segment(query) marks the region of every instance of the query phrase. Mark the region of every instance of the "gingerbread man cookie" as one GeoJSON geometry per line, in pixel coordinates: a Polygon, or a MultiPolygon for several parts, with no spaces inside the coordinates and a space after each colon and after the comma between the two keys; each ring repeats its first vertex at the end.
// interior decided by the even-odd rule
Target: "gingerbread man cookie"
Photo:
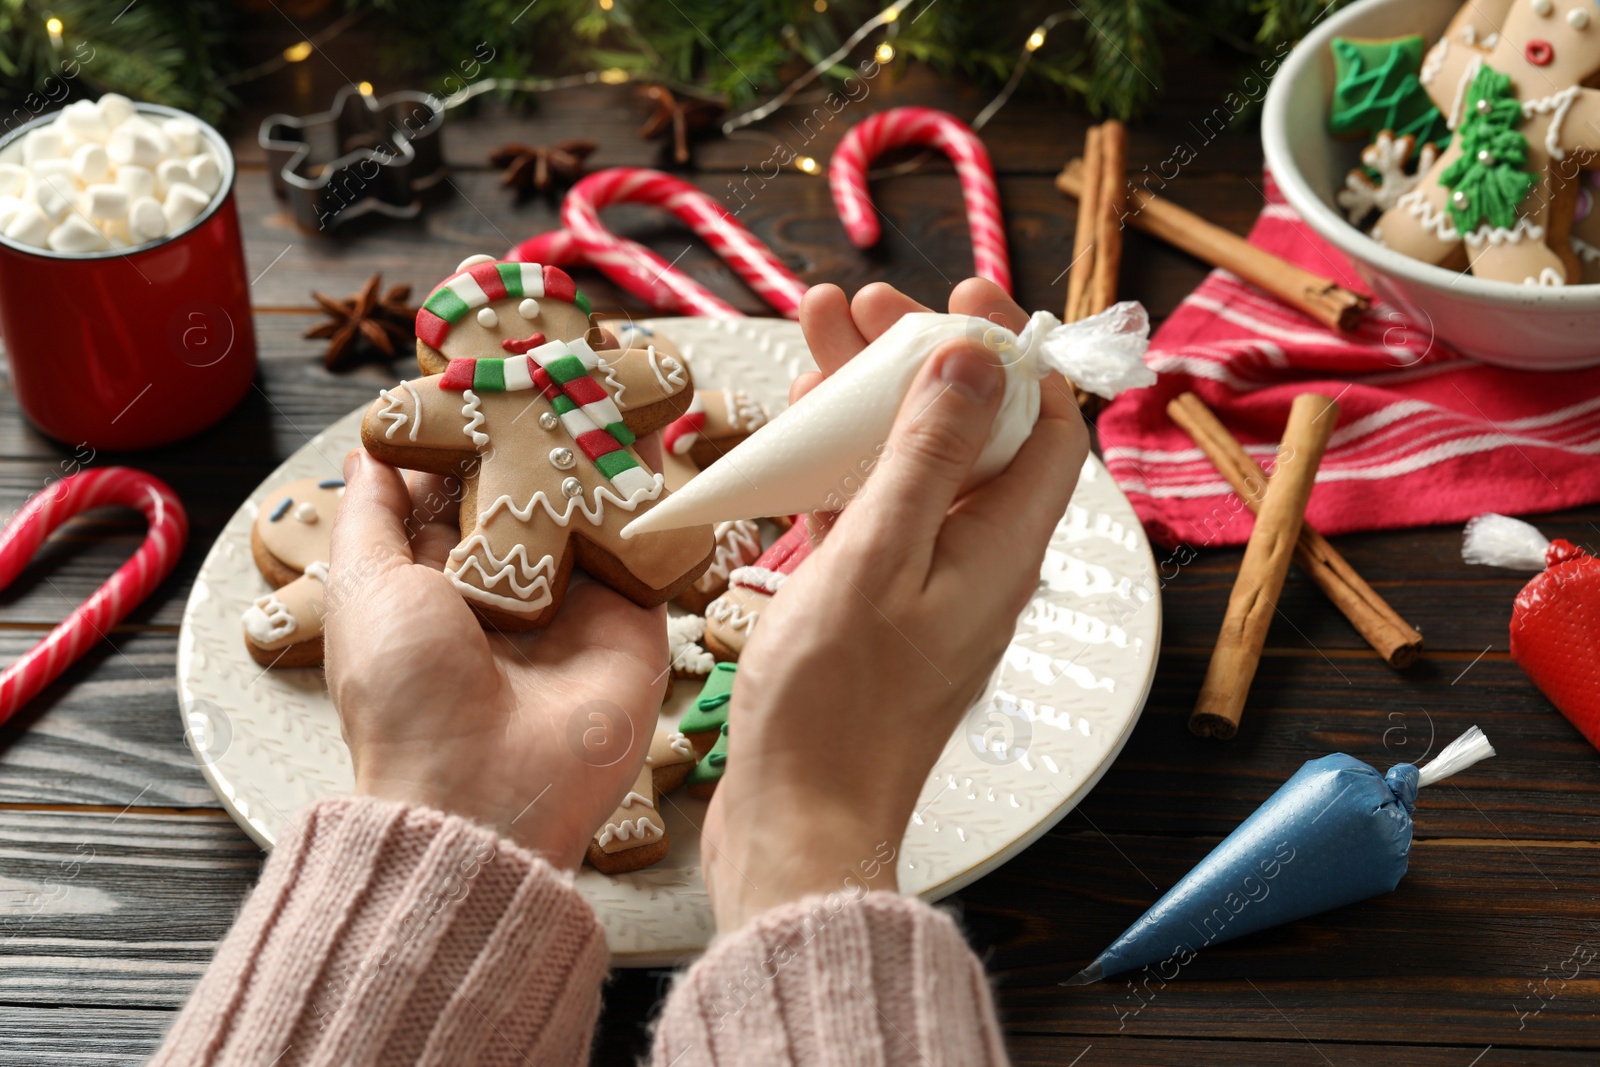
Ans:
{"type": "Polygon", "coordinates": [[[1517,284],[1555,286],[1578,281],[1565,233],[1572,196],[1565,186],[1576,178],[1574,163],[1600,146],[1600,92],[1582,85],[1600,70],[1600,10],[1592,0],[1517,0],[1492,7],[1505,13],[1496,32],[1480,5],[1467,4],[1425,59],[1418,77],[1455,132],[1450,144],[1419,184],[1382,215],[1373,237],[1385,245],[1431,264],[1448,265],[1463,252],[1474,275],[1517,284]]]}
{"type": "Polygon", "coordinates": [[[667,496],[663,476],[652,471],[633,448],[637,438],[670,425],[693,397],[687,367],[650,349],[595,350],[588,342],[586,305],[563,271],[533,264],[468,261],[466,270],[445,280],[419,310],[419,364],[438,366],[422,345],[448,358],[442,370],[383,391],[362,420],[362,444],[374,457],[396,466],[443,474],[455,473],[462,458],[477,460],[467,475],[460,510],[461,541],[449,556],[444,573],[478,614],[493,626],[520,630],[548,625],[558,610],[574,563],[643,607],[663,603],[694,583],[712,559],[712,528],[704,526],[623,540],[620,527],[667,496]],[[522,335],[540,324],[560,324],[570,336],[551,338],[541,329],[522,335]]]}
{"type": "Polygon", "coordinates": [[[706,607],[705,647],[720,660],[737,660],[755,627],[766,604],[793,571],[809,556],[812,546],[807,523],[797,520],[792,527],[758,558],[753,565],[737,568],[730,573],[728,590],[706,607]]]}
{"type": "Polygon", "coordinates": [[[331,528],[345,483],[340,479],[300,479],[270,493],[251,528],[251,555],[275,591],[257,598],[241,616],[248,650],[256,661],[267,666],[290,667],[316,666],[322,662],[322,622],[325,611],[325,586],[331,542],[331,528]]]}

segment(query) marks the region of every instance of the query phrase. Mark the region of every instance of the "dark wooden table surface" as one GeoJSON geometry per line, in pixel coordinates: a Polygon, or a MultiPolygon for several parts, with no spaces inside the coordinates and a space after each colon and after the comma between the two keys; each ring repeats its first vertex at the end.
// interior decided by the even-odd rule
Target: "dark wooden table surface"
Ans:
{"type": "MultiPolygon", "coordinates": [[[[1084,804],[1021,856],[951,899],[995,980],[1011,1053],[1018,1063],[1185,1065],[1293,1064],[1579,1065],[1600,1059],[1600,977],[1569,962],[1600,949],[1600,782],[1596,755],[1507,657],[1507,622],[1521,576],[1462,565],[1456,527],[1340,537],[1349,560],[1427,635],[1426,657],[1404,673],[1386,668],[1304,578],[1292,573],[1239,737],[1229,744],[1195,740],[1184,728],[1240,558],[1238,550],[1207,550],[1164,589],[1165,625],[1155,690],[1124,754],[1084,804]],[[1165,988],[1060,986],[1308,758],[1340,750],[1385,767],[1478,723],[1501,755],[1423,799],[1409,874],[1396,893],[1206,951],[1165,988]]],[[[283,457],[410,368],[405,360],[332,375],[300,333],[315,320],[308,292],[349,293],[375,270],[424,290],[470,253],[496,252],[555,223],[549,202],[513,202],[484,156],[502,141],[593,137],[596,165],[659,164],[658,145],[638,140],[629,86],[598,86],[546,95],[520,114],[495,106],[453,115],[446,136],[454,191],[417,221],[381,223],[336,241],[297,231],[271,195],[253,124],[266,111],[318,111],[346,76],[400,88],[379,76],[371,34],[346,34],[308,61],[256,84],[233,133],[262,368],[255,389],[223,424],[178,447],[94,463],[131,462],[166,479],[186,502],[194,528],[176,573],[110,637],[0,731],[0,1064],[140,1062],[159,1041],[256,878],[264,857],[220,808],[183,743],[174,683],[179,618],[199,563],[230,513],[283,457]]],[[[895,223],[880,250],[863,254],[845,241],[822,177],[752,178],[769,142],[718,139],[699,145],[689,179],[730,206],[805,278],[856,287],[883,279],[938,307],[972,263],[956,182],[943,164],[876,184],[874,193],[895,223]]],[[[1086,117],[1061,106],[1017,99],[983,132],[1000,176],[1020,303],[1053,310],[1062,305],[1075,213],[1050,178],[1081,145],[1086,117]]],[[[1202,120],[1235,80],[1223,66],[1192,60],[1157,113],[1131,130],[1134,169],[1195,149],[1170,196],[1235,231],[1246,230],[1259,204],[1260,157],[1251,121],[1218,136],[1202,120]]],[[[134,549],[144,533],[137,519],[106,512],[70,523],[0,600],[0,663],[20,655],[134,549]]],[[[916,73],[886,74],[807,145],[790,111],[762,128],[823,161],[848,124],[891,104],[926,103],[972,117],[987,95],[916,73]]],[[[0,513],[8,515],[74,458],[26,424],[8,387],[0,390],[0,513]]],[[[641,1050],[668,972],[625,971],[608,985],[595,1061],[622,1064],[641,1050]]],[[[673,223],[646,210],[618,209],[607,217],[752,314],[764,309],[722,265],[673,223]]],[[[1135,233],[1129,237],[1121,290],[1163,317],[1204,277],[1203,266],[1135,233]]],[[[1545,533],[1594,546],[1600,508],[1540,517],[1545,533]]],[[[579,277],[600,310],[642,309],[594,274],[579,277]]],[[[264,54],[294,39],[264,34],[264,54]]]]}

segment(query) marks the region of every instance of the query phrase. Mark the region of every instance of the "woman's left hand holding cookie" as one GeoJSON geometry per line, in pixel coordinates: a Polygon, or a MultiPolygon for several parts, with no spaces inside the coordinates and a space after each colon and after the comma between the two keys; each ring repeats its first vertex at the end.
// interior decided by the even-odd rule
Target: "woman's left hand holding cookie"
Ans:
{"type": "Polygon", "coordinates": [[[327,680],[353,760],[357,793],[427,806],[474,820],[543,855],[557,867],[576,870],[595,829],[618,804],[644,761],[667,678],[663,608],[643,609],[598,582],[573,581],[556,625],[538,633],[506,635],[486,630],[442,573],[446,555],[459,539],[457,512],[461,481],[432,475],[412,475],[409,486],[401,472],[357,450],[345,462],[346,488],[334,529],[325,624],[327,680]]]}

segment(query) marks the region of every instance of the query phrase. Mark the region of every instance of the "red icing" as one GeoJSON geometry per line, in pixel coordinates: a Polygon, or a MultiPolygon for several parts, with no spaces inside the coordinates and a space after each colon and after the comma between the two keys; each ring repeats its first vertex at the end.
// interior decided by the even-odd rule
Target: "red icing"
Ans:
{"type": "Polygon", "coordinates": [[[415,331],[419,340],[436,349],[442,346],[448,334],[450,325],[447,321],[425,308],[421,308],[417,313],[415,331]]]}
{"type": "Polygon", "coordinates": [[[680,454],[677,442],[687,436],[698,436],[703,430],[707,417],[705,412],[687,412],[667,426],[662,432],[662,442],[665,449],[674,454],[680,454]]]}
{"type": "Polygon", "coordinates": [[[577,292],[575,284],[568,274],[556,267],[545,264],[542,268],[545,297],[570,303],[575,302],[577,292]]]}
{"type": "Polygon", "coordinates": [[[439,382],[439,389],[447,391],[462,391],[470,389],[473,383],[475,359],[454,359],[449,362],[446,369],[439,382]]]}
{"type": "Polygon", "coordinates": [[[507,293],[496,263],[492,262],[486,262],[473,265],[464,272],[474,278],[491,302],[505,297],[507,293]]]}
{"type": "Polygon", "coordinates": [[[575,441],[588,458],[592,460],[611,452],[618,450],[622,447],[615,437],[603,429],[596,429],[579,434],[575,441]]]}
{"type": "Polygon", "coordinates": [[[606,399],[607,395],[603,387],[592,378],[585,376],[568,380],[563,387],[568,397],[581,407],[606,399]]]}
{"type": "Polygon", "coordinates": [[[537,332],[526,339],[506,339],[501,342],[502,349],[513,354],[525,354],[530,350],[546,343],[546,335],[541,332],[537,332]]]}
{"type": "Polygon", "coordinates": [[[809,555],[813,547],[807,522],[800,516],[793,525],[758,558],[754,566],[788,574],[792,573],[809,555]]]}
{"type": "Polygon", "coordinates": [[[563,394],[560,387],[555,383],[544,368],[536,366],[530,366],[530,378],[536,388],[540,390],[544,398],[552,400],[563,394]]]}
{"type": "Polygon", "coordinates": [[[1525,47],[1525,56],[1528,62],[1536,66],[1544,67],[1553,61],[1553,49],[1549,42],[1535,39],[1529,41],[1525,47]]]}
{"type": "Polygon", "coordinates": [[[1600,559],[1588,555],[1567,541],[1555,540],[1547,552],[1551,567],[1531,580],[1517,596],[1510,628],[1511,655],[1534,683],[1595,747],[1600,749],[1600,559]]]}

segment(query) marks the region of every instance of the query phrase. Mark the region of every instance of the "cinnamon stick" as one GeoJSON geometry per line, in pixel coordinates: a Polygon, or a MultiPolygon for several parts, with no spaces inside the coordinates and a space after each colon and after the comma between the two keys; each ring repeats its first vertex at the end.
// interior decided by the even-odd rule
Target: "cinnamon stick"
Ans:
{"type": "Polygon", "coordinates": [[[1101,155],[1094,265],[1087,296],[1088,306],[1084,317],[1099,313],[1116,302],[1116,291],[1122,253],[1122,229],[1127,203],[1127,137],[1125,125],[1112,118],[1101,125],[1100,145],[1101,155]]]}
{"type": "MultiPolygon", "coordinates": [[[[1137,188],[1129,192],[1126,222],[1191,254],[1213,266],[1230,271],[1332,329],[1353,330],[1370,304],[1369,298],[1343,288],[1334,281],[1294,265],[1148,191],[1137,188]]],[[[1079,196],[1084,189],[1087,170],[1085,161],[1074,159],[1056,176],[1057,189],[1067,195],[1079,196]]]]}
{"type": "Polygon", "coordinates": [[[1298,539],[1319,463],[1338,417],[1338,406],[1333,400],[1315,393],[1302,393],[1293,402],[1273,475],[1268,481],[1206,675],[1189,722],[1190,731],[1198,736],[1231,739],[1235,734],[1298,539]]]}
{"type": "MultiPolygon", "coordinates": [[[[1423,637],[1395,611],[1310,523],[1302,523],[1293,561],[1306,573],[1389,665],[1404,668],[1415,661],[1423,645],[1423,637]]],[[[1191,437],[1252,512],[1258,511],[1268,476],[1198,396],[1186,392],[1169,403],[1167,410],[1171,419],[1191,437]]]]}
{"type": "Polygon", "coordinates": [[[1085,170],[1079,206],[1063,321],[1070,323],[1084,317],[1087,294],[1094,271],[1098,222],[1100,217],[1101,141],[1102,132],[1099,126],[1091,126],[1086,133],[1084,162],[1085,170]]]}

